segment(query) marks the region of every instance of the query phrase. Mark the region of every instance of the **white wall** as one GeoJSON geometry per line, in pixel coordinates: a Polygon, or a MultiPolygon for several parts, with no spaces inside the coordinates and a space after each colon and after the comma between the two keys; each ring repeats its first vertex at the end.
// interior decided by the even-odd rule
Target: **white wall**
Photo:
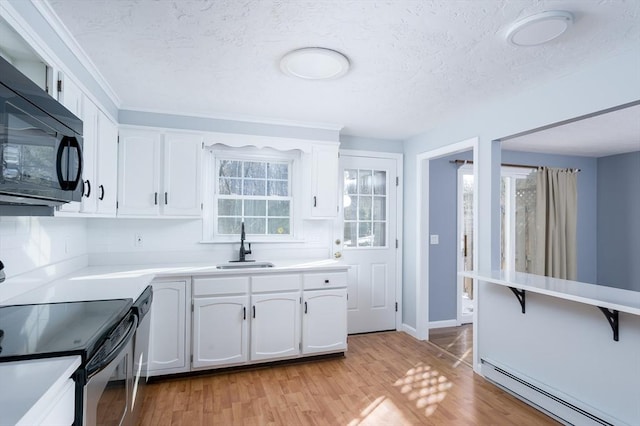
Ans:
{"type": "Polygon", "coordinates": [[[7,278],[11,278],[34,270],[41,267],[57,263],[87,254],[87,232],[85,219],[52,217],[0,217],[0,259],[4,264],[7,278]]]}
{"type": "MultiPolygon", "coordinates": [[[[229,243],[202,244],[202,221],[198,219],[140,219],[121,218],[117,219],[88,219],[89,257],[91,264],[104,264],[108,263],[125,264],[139,263],[194,262],[221,263],[238,258],[239,242],[229,243]],[[142,235],[143,242],[141,246],[135,246],[135,234],[142,235]]],[[[331,250],[332,222],[324,220],[314,221],[303,221],[304,241],[283,243],[252,243],[252,254],[247,258],[262,261],[273,261],[291,259],[329,258],[331,250]]]]}

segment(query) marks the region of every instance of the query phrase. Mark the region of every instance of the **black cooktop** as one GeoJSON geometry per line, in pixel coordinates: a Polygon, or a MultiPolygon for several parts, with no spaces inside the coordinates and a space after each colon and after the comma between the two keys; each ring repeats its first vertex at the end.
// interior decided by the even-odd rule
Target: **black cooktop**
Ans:
{"type": "Polygon", "coordinates": [[[112,329],[114,329],[130,310],[133,302],[131,298],[107,300],[4,306],[0,306],[0,362],[70,355],[81,355],[83,364],[90,358],[112,329]]]}

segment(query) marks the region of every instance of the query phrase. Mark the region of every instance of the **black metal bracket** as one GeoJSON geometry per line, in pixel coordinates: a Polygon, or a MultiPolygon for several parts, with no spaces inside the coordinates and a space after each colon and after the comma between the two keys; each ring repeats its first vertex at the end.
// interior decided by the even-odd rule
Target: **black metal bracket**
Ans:
{"type": "Polygon", "coordinates": [[[607,308],[598,307],[607,319],[612,329],[613,333],[613,341],[619,341],[619,310],[611,310],[607,308]]]}
{"type": "Polygon", "coordinates": [[[520,304],[522,309],[522,313],[525,314],[525,300],[526,294],[525,290],[519,289],[517,289],[513,287],[509,287],[510,289],[514,294],[518,300],[520,304]]]}

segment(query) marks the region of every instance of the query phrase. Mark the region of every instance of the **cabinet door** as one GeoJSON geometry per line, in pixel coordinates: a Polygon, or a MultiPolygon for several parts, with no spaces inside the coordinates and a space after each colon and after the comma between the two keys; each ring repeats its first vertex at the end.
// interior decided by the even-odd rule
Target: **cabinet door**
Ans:
{"type": "Polygon", "coordinates": [[[89,99],[84,97],[82,105],[83,133],[83,169],[82,174],[84,189],[81,208],[81,212],[86,213],[95,213],[97,205],[97,196],[96,173],[95,164],[97,152],[97,123],[98,109],[94,103],[89,99]]]}
{"type": "Polygon", "coordinates": [[[61,89],[58,93],[58,101],[77,117],[82,119],[82,109],[83,93],[79,86],[72,80],[61,72],[57,75],[60,82],[58,88],[61,89]]]}
{"type": "Polygon", "coordinates": [[[312,187],[311,209],[311,218],[332,218],[337,216],[338,196],[338,146],[314,146],[312,150],[312,174],[311,183],[312,187]]]}
{"type": "Polygon", "coordinates": [[[186,281],[177,281],[175,282],[164,282],[152,283],[153,289],[153,299],[151,313],[149,362],[149,375],[156,375],[184,371],[188,371],[189,367],[186,358],[186,281]]]}
{"type": "Polygon", "coordinates": [[[117,154],[118,150],[118,130],[117,125],[110,120],[102,111],[98,111],[97,122],[98,145],[96,159],[96,183],[95,194],[97,202],[97,212],[103,214],[115,215],[116,211],[117,191],[117,166],[118,158],[117,154]]]}
{"type": "Polygon", "coordinates": [[[252,295],[251,330],[251,360],[261,360],[297,356],[300,352],[300,292],[289,292],[285,293],[252,295]]]}
{"type": "Polygon", "coordinates": [[[163,193],[161,198],[163,214],[177,216],[199,216],[201,212],[201,166],[202,136],[190,134],[172,133],[167,133],[164,139],[163,184],[163,193]]]}
{"type": "Polygon", "coordinates": [[[303,353],[308,354],[339,351],[344,351],[347,347],[347,289],[333,289],[326,290],[305,291],[303,298],[302,333],[303,353]]]}
{"type": "Polygon", "coordinates": [[[118,152],[118,215],[155,215],[159,213],[160,192],[159,165],[161,136],[159,132],[152,131],[127,129],[120,132],[120,140],[118,152]]]}
{"type": "Polygon", "coordinates": [[[233,296],[198,298],[194,298],[193,325],[193,359],[192,364],[193,368],[236,364],[245,362],[247,358],[248,329],[247,325],[248,319],[249,297],[245,296],[233,296]]]}

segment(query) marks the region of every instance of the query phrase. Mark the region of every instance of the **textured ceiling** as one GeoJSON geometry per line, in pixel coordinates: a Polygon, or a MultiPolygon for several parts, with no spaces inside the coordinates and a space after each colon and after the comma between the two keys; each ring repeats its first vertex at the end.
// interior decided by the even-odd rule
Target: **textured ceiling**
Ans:
{"type": "Polygon", "coordinates": [[[575,121],[510,139],[502,142],[502,149],[555,154],[574,155],[578,153],[582,156],[599,157],[636,151],[640,151],[640,105],[633,106],[575,121]]]}
{"type": "Polygon", "coordinates": [[[173,0],[48,0],[54,10],[118,96],[121,108],[227,118],[322,123],[342,126],[345,134],[391,139],[403,139],[422,132],[453,115],[497,96],[505,96],[570,72],[581,66],[638,46],[640,38],[640,1],[565,0],[439,0],[429,1],[407,0],[382,1],[366,0],[173,0]],[[318,82],[300,80],[281,74],[278,61],[288,50],[317,45],[343,52],[351,60],[352,70],[341,79],[318,82]],[[565,9],[575,14],[575,24],[560,38],[542,47],[516,48],[504,42],[504,29],[516,20],[543,10],[565,9]]]}

